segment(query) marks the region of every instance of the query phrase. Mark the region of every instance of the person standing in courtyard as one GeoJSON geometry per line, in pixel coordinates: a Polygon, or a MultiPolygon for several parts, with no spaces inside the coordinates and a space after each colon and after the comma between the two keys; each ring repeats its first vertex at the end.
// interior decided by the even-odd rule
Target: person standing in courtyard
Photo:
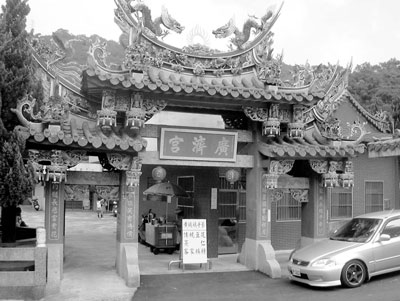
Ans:
{"type": "Polygon", "coordinates": [[[105,199],[102,198],[98,199],[96,204],[97,210],[97,214],[98,218],[103,218],[104,206],[104,200],[105,199]]]}
{"type": "Polygon", "coordinates": [[[101,210],[101,217],[103,217],[103,213],[106,212],[106,200],[102,199],[101,210]]]}

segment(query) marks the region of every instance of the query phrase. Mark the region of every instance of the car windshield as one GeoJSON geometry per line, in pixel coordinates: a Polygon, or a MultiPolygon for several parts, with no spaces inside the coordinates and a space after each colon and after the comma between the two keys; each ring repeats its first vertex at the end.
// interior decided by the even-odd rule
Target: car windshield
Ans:
{"type": "Polygon", "coordinates": [[[380,223],[381,219],[363,218],[355,218],[345,224],[340,228],[334,232],[334,234],[329,238],[332,240],[336,240],[356,242],[366,242],[374,234],[380,223]]]}

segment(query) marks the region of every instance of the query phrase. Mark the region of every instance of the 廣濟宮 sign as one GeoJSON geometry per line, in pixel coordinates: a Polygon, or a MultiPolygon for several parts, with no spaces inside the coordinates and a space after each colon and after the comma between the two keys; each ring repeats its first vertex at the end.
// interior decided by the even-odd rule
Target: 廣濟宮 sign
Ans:
{"type": "Polygon", "coordinates": [[[214,161],[225,161],[236,162],[237,140],[238,133],[234,132],[214,131],[201,130],[166,128],[161,128],[161,137],[160,158],[163,159],[199,160],[214,161]]]}

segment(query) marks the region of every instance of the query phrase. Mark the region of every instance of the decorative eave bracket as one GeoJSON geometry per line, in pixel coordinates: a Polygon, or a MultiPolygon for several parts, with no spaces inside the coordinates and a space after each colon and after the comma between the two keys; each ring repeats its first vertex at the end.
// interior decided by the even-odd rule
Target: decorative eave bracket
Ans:
{"type": "Polygon", "coordinates": [[[294,164],[295,160],[271,160],[269,164],[269,168],[267,168],[267,173],[262,174],[262,179],[263,187],[266,189],[276,189],[278,186],[278,180],[279,176],[288,173],[292,168],[294,164]]]}

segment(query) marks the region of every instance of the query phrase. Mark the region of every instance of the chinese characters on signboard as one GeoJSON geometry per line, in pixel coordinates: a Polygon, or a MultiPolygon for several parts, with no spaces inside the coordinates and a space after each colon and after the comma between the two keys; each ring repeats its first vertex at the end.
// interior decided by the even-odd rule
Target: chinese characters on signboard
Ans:
{"type": "Polygon", "coordinates": [[[237,139],[237,132],[212,131],[183,129],[163,128],[161,130],[161,141],[160,158],[163,159],[201,160],[214,161],[225,161],[234,162],[236,161],[237,139]]]}
{"type": "Polygon", "coordinates": [[[133,239],[134,235],[134,230],[133,232],[134,224],[134,215],[133,217],[134,211],[134,192],[129,192],[124,195],[124,199],[122,203],[125,204],[126,208],[126,228],[125,235],[126,239],[133,239]]]}
{"type": "Polygon", "coordinates": [[[261,235],[265,237],[267,236],[267,232],[268,216],[267,196],[266,190],[264,188],[262,194],[261,206],[261,210],[260,215],[261,213],[261,235]]]}
{"type": "Polygon", "coordinates": [[[182,219],[182,260],[184,264],[199,263],[207,263],[207,240],[206,223],[206,219],[182,219]]]}
{"type": "Polygon", "coordinates": [[[60,212],[59,195],[59,184],[55,183],[51,183],[51,195],[49,213],[50,211],[50,219],[49,217],[50,228],[49,239],[52,240],[57,240],[60,238],[59,235],[60,212]]]}

